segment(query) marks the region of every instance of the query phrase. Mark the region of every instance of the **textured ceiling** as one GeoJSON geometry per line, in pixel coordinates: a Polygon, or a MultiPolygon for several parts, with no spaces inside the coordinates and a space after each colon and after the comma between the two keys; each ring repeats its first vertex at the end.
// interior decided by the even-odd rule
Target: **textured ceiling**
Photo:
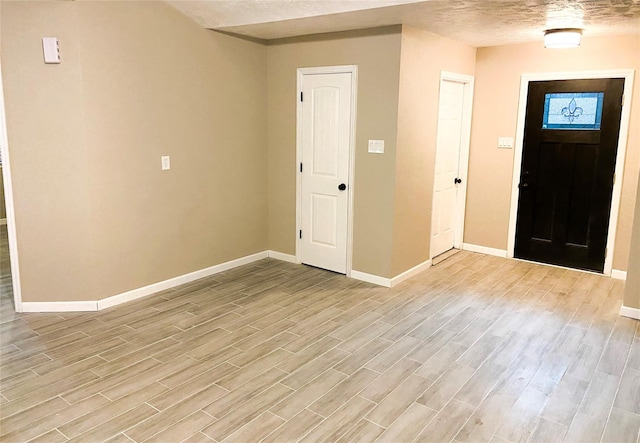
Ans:
{"type": "Polygon", "coordinates": [[[204,1],[172,0],[170,4],[205,27],[267,40],[304,35],[375,27],[398,24],[409,25],[478,47],[541,40],[545,29],[561,27],[583,27],[585,36],[628,34],[640,34],[640,0],[426,0],[216,0],[204,1]]]}
{"type": "Polygon", "coordinates": [[[205,27],[213,29],[224,27],[262,23],[269,23],[338,13],[355,11],[418,2],[423,0],[169,0],[167,2],[205,27]]]}

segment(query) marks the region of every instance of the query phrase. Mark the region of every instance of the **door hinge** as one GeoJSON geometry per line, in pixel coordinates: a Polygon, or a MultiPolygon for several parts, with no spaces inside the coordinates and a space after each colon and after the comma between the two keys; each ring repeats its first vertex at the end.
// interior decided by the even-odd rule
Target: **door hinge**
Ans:
{"type": "Polygon", "coordinates": [[[302,239],[302,230],[299,230],[299,238],[302,239]]]}
{"type": "Polygon", "coordinates": [[[301,90],[300,95],[300,101],[303,102],[303,93],[301,90]]]}
{"type": "Polygon", "coordinates": [[[616,175],[614,172],[613,177],[613,183],[615,186],[616,179],[616,175]]]}
{"type": "Polygon", "coordinates": [[[625,105],[624,104],[625,95],[623,94],[621,98],[621,106],[625,105]]]}
{"type": "Polygon", "coordinates": [[[301,161],[300,166],[300,171],[302,174],[303,170],[303,164],[301,161]]]}

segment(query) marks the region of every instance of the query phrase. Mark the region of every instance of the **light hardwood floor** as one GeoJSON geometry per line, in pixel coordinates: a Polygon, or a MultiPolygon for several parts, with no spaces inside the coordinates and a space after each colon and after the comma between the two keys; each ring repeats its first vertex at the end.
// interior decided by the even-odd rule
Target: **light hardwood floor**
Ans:
{"type": "Polygon", "coordinates": [[[393,289],[376,287],[321,270],[267,259],[195,283],[98,313],[28,314],[6,316],[1,325],[1,440],[7,442],[40,441],[187,442],[315,442],[510,441],[557,442],[638,442],[640,425],[640,322],[618,316],[624,283],[600,276],[476,254],[463,251],[393,289]]]}

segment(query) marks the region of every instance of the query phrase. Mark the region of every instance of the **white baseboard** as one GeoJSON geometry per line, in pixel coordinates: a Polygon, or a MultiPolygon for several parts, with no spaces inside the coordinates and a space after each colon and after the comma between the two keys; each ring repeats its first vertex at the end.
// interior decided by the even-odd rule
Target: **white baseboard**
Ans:
{"type": "Polygon", "coordinates": [[[22,312],[75,312],[98,311],[98,301],[61,301],[59,302],[22,302],[22,312]]]}
{"type": "Polygon", "coordinates": [[[463,243],[462,249],[467,251],[481,253],[494,256],[505,258],[507,257],[507,251],[505,250],[487,247],[473,244],[463,243]]]}
{"type": "Polygon", "coordinates": [[[269,257],[269,251],[264,251],[258,253],[236,259],[186,274],[129,291],[96,301],[43,302],[22,302],[22,312],[62,312],[85,311],[96,311],[101,310],[150,295],[174,287],[231,269],[269,257]]]}
{"type": "Polygon", "coordinates": [[[231,269],[263,259],[268,257],[268,251],[258,253],[236,259],[196,271],[129,291],[103,299],[98,301],[98,310],[104,309],[156,293],[168,289],[206,277],[231,269]]]}
{"type": "Polygon", "coordinates": [[[426,270],[431,267],[432,263],[432,259],[429,259],[400,274],[396,276],[391,279],[391,287],[392,287],[408,279],[421,272],[426,270]]]}
{"type": "Polygon", "coordinates": [[[627,273],[628,272],[619,270],[613,269],[612,268],[611,277],[612,278],[620,280],[626,280],[627,276],[627,273]]]}
{"type": "Polygon", "coordinates": [[[640,320],[640,310],[639,308],[635,308],[629,307],[623,305],[620,310],[620,315],[626,317],[628,317],[634,319],[640,320]]]}
{"type": "Polygon", "coordinates": [[[291,263],[297,263],[295,255],[287,254],[276,251],[270,250],[266,252],[268,252],[268,257],[291,263]]]}
{"type": "Polygon", "coordinates": [[[352,270],[350,277],[362,281],[389,288],[394,286],[431,267],[431,258],[392,278],[387,278],[362,272],[360,271],[352,270]]]}
{"type": "Polygon", "coordinates": [[[352,278],[362,281],[386,287],[392,287],[392,281],[391,279],[378,276],[358,271],[352,269],[350,276],[352,278]]]}

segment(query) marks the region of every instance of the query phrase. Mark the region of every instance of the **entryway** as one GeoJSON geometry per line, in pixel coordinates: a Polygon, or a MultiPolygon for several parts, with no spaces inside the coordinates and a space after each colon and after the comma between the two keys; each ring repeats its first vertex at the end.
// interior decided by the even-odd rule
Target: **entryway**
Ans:
{"type": "Polygon", "coordinates": [[[298,218],[297,261],[302,263],[348,275],[350,271],[351,208],[353,189],[353,157],[355,112],[356,66],[308,68],[298,70],[298,199],[297,206],[298,218]]]}
{"type": "Polygon", "coordinates": [[[628,104],[624,105],[625,96],[630,96],[633,72],[580,73],[573,77],[567,74],[554,78],[552,73],[537,79],[535,75],[523,76],[515,158],[514,185],[508,254],[516,258],[606,274],[611,274],[613,252],[629,119],[628,104]]]}
{"type": "Polygon", "coordinates": [[[438,118],[435,168],[431,233],[431,258],[435,258],[450,250],[461,248],[463,236],[470,133],[473,90],[473,77],[443,72],[441,76],[438,118]]]}

